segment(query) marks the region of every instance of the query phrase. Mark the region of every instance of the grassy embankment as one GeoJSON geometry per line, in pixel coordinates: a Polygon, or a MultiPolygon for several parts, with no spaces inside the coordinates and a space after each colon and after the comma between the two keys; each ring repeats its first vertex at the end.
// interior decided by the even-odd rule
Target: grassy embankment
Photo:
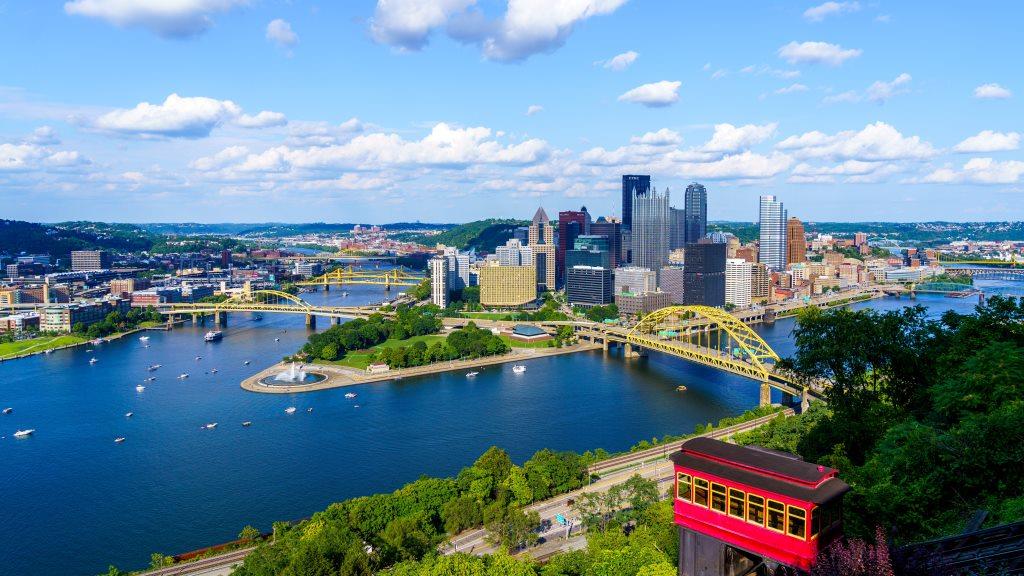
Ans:
{"type": "Polygon", "coordinates": [[[87,338],[74,335],[60,335],[56,336],[45,336],[13,342],[0,343],[0,360],[27,354],[39,352],[64,346],[79,344],[88,340],[87,338]]]}

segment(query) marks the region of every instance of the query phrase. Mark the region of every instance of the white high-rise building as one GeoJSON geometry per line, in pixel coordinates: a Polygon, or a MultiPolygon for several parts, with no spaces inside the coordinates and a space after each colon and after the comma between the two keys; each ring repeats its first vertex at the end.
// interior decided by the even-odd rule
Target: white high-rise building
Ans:
{"type": "Polygon", "coordinates": [[[498,246],[495,251],[499,264],[503,266],[524,266],[533,264],[533,253],[532,249],[522,244],[520,240],[516,239],[509,239],[504,246],[498,246]]]}
{"type": "Polygon", "coordinates": [[[430,259],[429,264],[431,275],[431,299],[432,303],[443,308],[447,307],[448,302],[449,282],[448,260],[443,257],[435,257],[430,259]]]}
{"type": "Polygon", "coordinates": [[[774,271],[783,271],[786,267],[787,248],[786,239],[787,213],[782,202],[777,200],[774,195],[760,196],[759,226],[760,230],[759,261],[765,264],[774,271]]]}
{"type": "Polygon", "coordinates": [[[726,260],[725,279],[725,300],[727,304],[731,304],[739,308],[743,308],[751,306],[753,264],[743,259],[731,258],[726,260]]]}
{"type": "Polygon", "coordinates": [[[461,253],[454,247],[445,247],[444,252],[444,257],[448,263],[448,291],[459,292],[470,285],[469,271],[470,259],[469,254],[461,253]]]}
{"type": "Polygon", "coordinates": [[[622,267],[614,269],[614,280],[613,284],[615,293],[629,292],[639,294],[657,291],[657,273],[647,268],[632,266],[622,267]]]}

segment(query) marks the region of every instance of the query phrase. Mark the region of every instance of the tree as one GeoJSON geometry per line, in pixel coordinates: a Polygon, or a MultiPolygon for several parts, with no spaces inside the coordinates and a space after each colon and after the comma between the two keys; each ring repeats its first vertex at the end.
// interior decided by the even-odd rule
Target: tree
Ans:
{"type": "Polygon", "coordinates": [[[453,535],[471,527],[479,525],[482,521],[482,510],[478,501],[470,496],[463,496],[449,501],[442,506],[441,513],[442,521],[446,532],[453,535]]]}
{"type": "Polygon", "coordinates": [[[259,539],[262,535],[259,530],[250,525],[246,525],[241,531],[237,537],[241,540],[254,541],[259,539]]]}
{"type": "Polygon", "coordinates": [[[533,511],[526,512],[515,506],[510,506],[499,516],[486,523],[485,528],[488,533],[488,539],[492,544],[502,546],[513,551],[525,546],[532,545],[538,538],[535,530],[540,524],[539,512],[533,511]]]}
{"type": "Polygon", "coordinates": [[[421,524],[422,518],[418,515],[412,515],[398,518],[390,522],[381,535],[381,539],[389,549],[388,552],[390,556],[399,560],[406,560],[417,559],[423,556],[431,547],[431,539],[423,530],[421,524]]]}
{"type": "Polygon", "coordinates": [[[325,345],[321,350],[319,354],[319,357],[324,360],[331,361],[336,360],[338,356],[338,345],[332,342],[325,345]]]}
{"type": "Polygon", "coordinates": [[[156,569],[173,565],[174,561],[174,558],[170,556],[166,556],[160,553],[152,553],[150,557],[150,569],[156,569]]]}

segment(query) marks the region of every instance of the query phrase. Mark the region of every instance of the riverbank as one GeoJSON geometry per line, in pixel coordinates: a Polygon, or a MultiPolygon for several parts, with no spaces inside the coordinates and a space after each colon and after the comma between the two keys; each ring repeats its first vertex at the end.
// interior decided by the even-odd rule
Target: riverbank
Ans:
{"type": "MultiPolygon", "coordinates": [[[[63,334],[52,338],[47,342],[41,342],[13,353],[5,355],[0,354],[0,362],[9,361],[29,357],[40,354],[50,353],[54,351],[77,347],[94,343],[93,339],[73,334],[63,334]]],[[[141,331],[154,330],[168,330],[167,324],[147,321],[136,328],[102,337],[103,341],[112,341],[141,331]]],[[[180,320],[174,324],[179,325],[184,322],[180,320]]],[[[45,340],[46,337],[31,340],[45,340]]]]}
{"type": "Polygon", "coordinates": [[[511,352],[502,355],[437,363],[422,366],[392,370],[383,373],[373,374],[345,366],[313,363],[304,365],[303,370],[324,375],[326,379],[315,383],[286,386],[270,386],[260,383],[262,379],[272,376],[287,369],[288,365],[282,362],[269,367],[241,381],[241,387],[248,391],[264,393],[290,393],[309,392],[363,384],[396,380],[407,377],[422,376],[446,372],[471,369],[503,364],[511,362],[522,362],[538,358],[561,355],[593,350],[601,350],[600,346],[582,343],[560,348],[513,348],[511,352]]]}

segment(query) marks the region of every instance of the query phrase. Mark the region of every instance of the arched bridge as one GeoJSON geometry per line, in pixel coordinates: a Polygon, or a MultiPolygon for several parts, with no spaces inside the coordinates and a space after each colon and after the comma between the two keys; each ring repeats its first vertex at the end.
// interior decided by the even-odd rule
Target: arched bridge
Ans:
{"type": "Polygon", "coordinates": [[[721,309],[707,306],[672,306],[650,313],[632,328],[593,324],[579,329],[584,339],[611,341],[626,344],[628,354],[636,349],[656,351],[753,379],[761,383],[761,404],[769,403],[769,388],[775,388],[790,395],[817,398],[821,396],[818,386],[806,386],[789,373],[778,367],[780,357],[763,339],[746,324],[731,314],[721,309]]]}
{"type": "Polygon", "coordinates": [[[969,276],[975,279],[990,280],[1024,281],[1024,269],[1013,267],[975,266],[977,267],[951,267],[945,269],[945,273],[950,276],[969,276]]]}
{"type": "Polygon", "coordinates": [[[321,275],[295,284],[301,286],[323,287],[326,291],[333,285],[381,285],[388,291],[393,286],[402,286],[411,287],[416,286],[424,280],[423,276],[411,273],[402,268],[383,270],[369,270],[359,269],[350,266],[336,269],[321,275]]]}
{"type": "Polygon", "coordinates": [[[320,316],[336,319],[345,318],[363,318],[379,312],[375,307],[353,307],[313,305],[292,294],[275,290],[255,290],[237,294],[225,300],[217,302],[170,303],[159,306],[158,311],[166,315],[192,314],[194,319],[200,315],[213,314],[218,325],[226,321],[226,314],[230,312],[256,312],[305,314],[307,325],[315,326],[315,317],[320,316]]]}

